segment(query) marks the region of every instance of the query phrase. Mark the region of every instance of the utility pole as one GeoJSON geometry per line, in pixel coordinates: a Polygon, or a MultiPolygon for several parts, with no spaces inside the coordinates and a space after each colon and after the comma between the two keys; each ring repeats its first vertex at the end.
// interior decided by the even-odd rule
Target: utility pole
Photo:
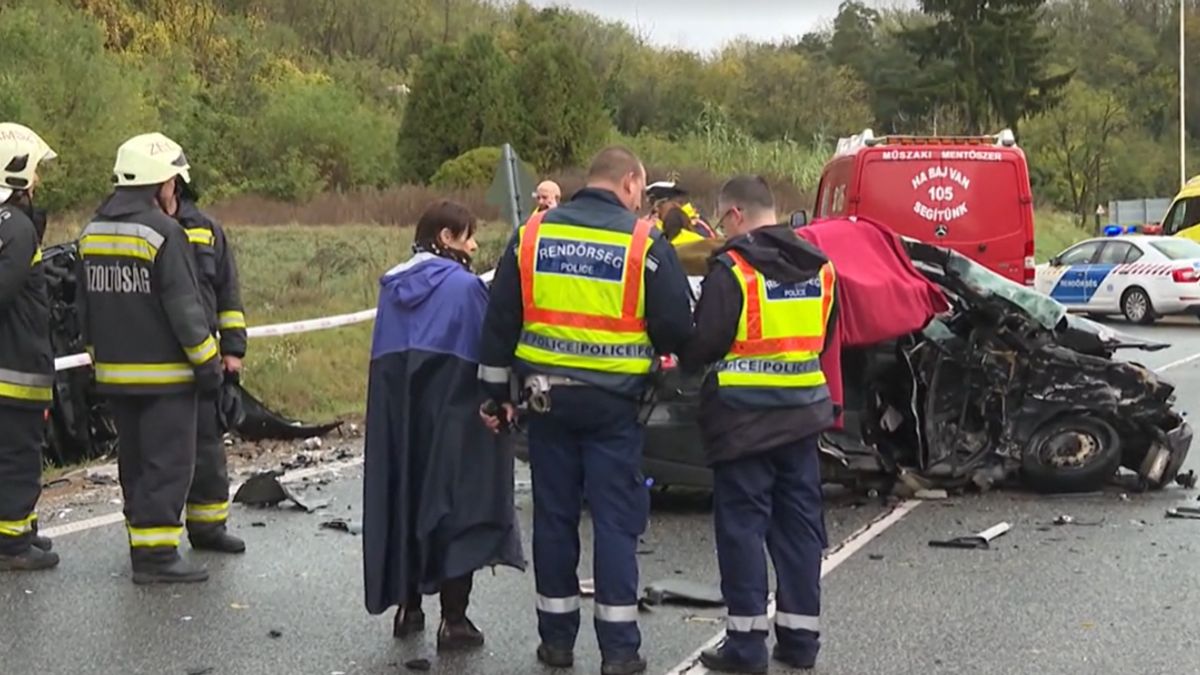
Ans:
{"type": "Polygon", "coordinates": [[[1180,144],[1179,153],[1181,186],[1188,181],[1186,163],[1186,139],[1187,135],[1186,122],[1186,85],[1185,80],[1186,58],[1186,33],[1185,29],[1186,19],[1186,0],[1180,0],[1180,22],[1179,45],[1180,53],[1179,74],[1180,96],[1179,106],[1180,136],[1180,144]]]}

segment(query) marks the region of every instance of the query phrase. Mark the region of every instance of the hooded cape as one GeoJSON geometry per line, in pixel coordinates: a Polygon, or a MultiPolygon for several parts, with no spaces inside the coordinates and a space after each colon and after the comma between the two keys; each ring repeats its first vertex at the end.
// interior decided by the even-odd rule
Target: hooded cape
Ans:
{"type": "Polygon", "coordinates": [[[457,262],[423,253],[383,275],[375,325],[369,376],[365,444],[363,546],[367,611],[377,615],[406,602],[411,589],[434,594],[443,580],[461,577],[486,566],[503,565],[525,570],[514,506],[513,455],[501,449],[497,438],[482,423],[477,412],[485,397],[477,380],[478,344],[489,295],[483,282],[457,262]]]}

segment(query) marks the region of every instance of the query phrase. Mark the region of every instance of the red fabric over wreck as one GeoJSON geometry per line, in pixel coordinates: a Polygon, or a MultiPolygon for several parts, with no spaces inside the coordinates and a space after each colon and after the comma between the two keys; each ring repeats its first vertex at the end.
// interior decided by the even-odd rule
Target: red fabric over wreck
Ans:
{"type": "MultiPolygon", "coordinates": [[[[949,309],[949,304],[939,288],[916,270],[897,234],[882,225],[862,218],[855,220],[837,219],[818,222],[798,229],[797,234],[820,249],[833,263],[837,276],[838,321],[829,346],[823,355],[821,362],[834,402],[841,406],[844,399],[841,369],[841,351],[843,347],[862,347],[922,330],[934,316],[949,309]]],[[[834,428],[842,429],[842,418],[839,414],[834,428]]]]}

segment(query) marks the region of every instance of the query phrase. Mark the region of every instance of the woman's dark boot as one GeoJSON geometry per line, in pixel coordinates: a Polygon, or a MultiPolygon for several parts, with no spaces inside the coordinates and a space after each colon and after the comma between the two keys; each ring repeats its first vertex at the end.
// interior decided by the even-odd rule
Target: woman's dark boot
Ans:
{"type": "Polygon", "coordinates": [[[425,628],[425,616],[421,608],[421,597],[419,593],[410,594],[408,603],[403,607],[397,609],[394,621],[393,634],[395,638],[402,639],[422,632],[425,628]]]}
{"type": "Polygon", "coordinates": [[[442,622],[438,634],[438,651],[448,651],[475,648],[484,645],[484,635],[466,616],[473,580],[473,576],[468,576],[444,582],[441,589],[442,622]]]}

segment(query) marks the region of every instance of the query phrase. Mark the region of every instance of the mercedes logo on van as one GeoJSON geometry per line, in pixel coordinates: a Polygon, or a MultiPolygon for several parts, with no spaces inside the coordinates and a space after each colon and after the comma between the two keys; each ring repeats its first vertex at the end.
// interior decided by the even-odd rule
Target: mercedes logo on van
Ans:
{"type": "Polygon", "coordinates": [[[939,224],[935,229],[934,235],[938,238],[944,238],[948,233],[948,228],[946,224],[939,224]]]}

